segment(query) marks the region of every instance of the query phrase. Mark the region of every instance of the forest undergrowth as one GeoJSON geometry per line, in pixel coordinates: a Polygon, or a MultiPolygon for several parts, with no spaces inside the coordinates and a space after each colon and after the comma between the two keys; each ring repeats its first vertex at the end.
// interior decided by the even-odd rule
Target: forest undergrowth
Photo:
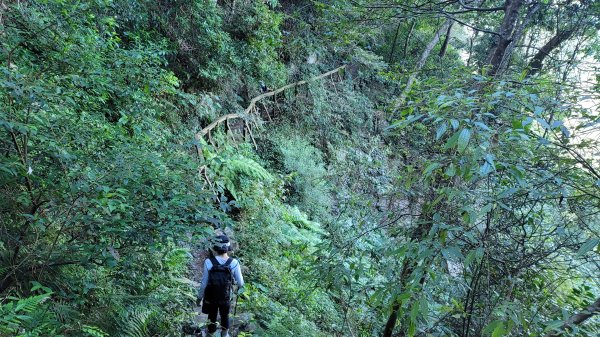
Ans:
{"type": "Polygon", "coordinates": [[[600,187],[598,86],[600,7],[596,1],[384,1],[108,0],[74,1],[66,0],[0,1],[0,336],[182,336],[198,321],[197,302],[198,268],[214,234],[223,230],[232,237],[247,285],[236,304],[244,321],[236,336],[492,336],[597,336],[600,332],[600,187]]]}

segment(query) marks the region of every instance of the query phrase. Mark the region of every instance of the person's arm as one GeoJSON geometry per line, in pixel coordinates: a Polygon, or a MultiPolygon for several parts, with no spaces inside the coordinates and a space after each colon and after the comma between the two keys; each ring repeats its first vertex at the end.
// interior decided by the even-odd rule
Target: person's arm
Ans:
{"type": "Polygon", "coordinates": [[[204,262],[203,274],[202,277],[201,284],[200,288],[198,292],[198,299],[200,300],[204,297],[204,293],[207,286],[208,280],[209,269],[212,265],[209,259],[206,259],[204,262]]]}
{"type": "Polygon", "coordinates": [[[238,260],[237,261],[236,259],[232,265],[232,271],[234,279],[238,287],[238,289],[243,287],[244,285],[244,281],[241,272],[240,264],[238,260]]]}

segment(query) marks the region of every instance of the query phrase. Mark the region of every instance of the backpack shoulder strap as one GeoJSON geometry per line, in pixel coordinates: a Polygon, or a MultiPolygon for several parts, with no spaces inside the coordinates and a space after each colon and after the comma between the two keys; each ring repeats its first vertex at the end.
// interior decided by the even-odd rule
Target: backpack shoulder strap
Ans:
{"type": "Polygon", "coordinates": [[[231,263],[233,260],[233,258],[229,257],[228,259],[224,264],[224,266],[229,267],[231,263]]]}
{"type": "Polygon", "coordinates": [[[217,266],[221,265],[220,264],[217,259],[213,256],[211,255],[209,258],[213,266],[213,267],[217,266]]]}

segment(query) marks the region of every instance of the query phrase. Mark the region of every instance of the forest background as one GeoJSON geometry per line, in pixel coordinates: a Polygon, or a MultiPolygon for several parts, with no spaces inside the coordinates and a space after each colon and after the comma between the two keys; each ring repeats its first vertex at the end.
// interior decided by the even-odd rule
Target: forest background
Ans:
{"type": "Polygon", "coordinates": [[[354,1],[142,0],[0,0],[0,336],[178,336],[194,316],[193,252],[207,248],[215,229],[225,229],[234,238],[248,285],[244,296],[238,299],[238,311],[250,314],[254,329],[239,336],[597,336],[600,332],[600,218],[598,79],[600,3],[589,0],[358,0],[354,1]]]}

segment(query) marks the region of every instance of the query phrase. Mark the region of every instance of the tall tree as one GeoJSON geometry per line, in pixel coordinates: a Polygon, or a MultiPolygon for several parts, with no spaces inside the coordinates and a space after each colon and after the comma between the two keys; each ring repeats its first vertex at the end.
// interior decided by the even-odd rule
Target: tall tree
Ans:
{"type": "Polygon", "coordinates": [[[489,74],[493,76],[499,72],[503,60],[507,57],[506,53],[510,45],[516,37],[514,35],[517,30],[517,24],[519,20],[520,11],[526,1],[523,0],[506,0],[504,6],[504,15],[502,23],[498,29],[492,46],[489,50],[486,60],[486,64],[490,66],[489,74]]]}

